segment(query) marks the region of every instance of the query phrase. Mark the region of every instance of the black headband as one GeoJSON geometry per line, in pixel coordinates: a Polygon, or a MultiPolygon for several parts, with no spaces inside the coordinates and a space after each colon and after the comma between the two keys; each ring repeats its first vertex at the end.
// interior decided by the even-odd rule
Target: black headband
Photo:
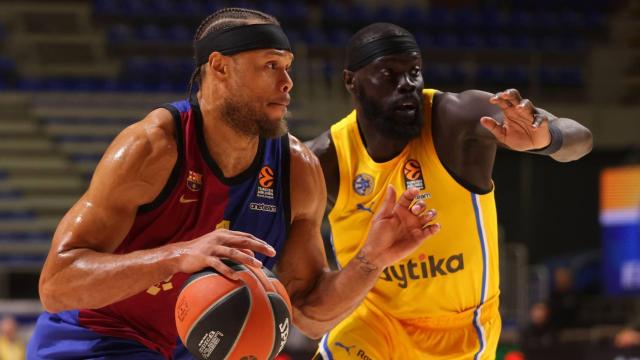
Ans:
{"type": "Polygon", "coordinates": [[[394,54],[412,52],[420,52],[420,49],[412,35],[397,35],[396,36],[386,37],[375,40],[349,50],[347,56],[347,70],[355,71],[367,65],[377,59],[383,56],[394,54]]]}
{"type": "Polygon", "coordinates": [[[273,24],[251,24],[221,30],[212,32],[195,42],[195,51],[196,65],[199,66],[207,62],[210,54],[216,51],[226,55],[232,55],[240,52],[259,49],[274,49],[291,51],[289,40],[282,30],[280,26],[273,24]]]}

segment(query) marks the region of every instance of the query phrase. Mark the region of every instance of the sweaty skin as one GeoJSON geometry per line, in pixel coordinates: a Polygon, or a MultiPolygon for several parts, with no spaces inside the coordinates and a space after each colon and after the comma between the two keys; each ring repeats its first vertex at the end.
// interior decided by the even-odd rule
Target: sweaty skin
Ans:
{"type": "MultiPolygon", "coordinates": [[[[511,89],[494,95],[480,90],[470,90],[459,93],[438,92],[434,98],[432,113],[432,132],[438,156],[451,175],[467,188],[478,193],[486,193],[492,190],[491,176],[497,147],[500,146],[518,151],[529,151],[544,148],[550,144],[549,123],[553,122],[563,133],[563,144],[560,150],[549,156],[558,161],[564,162],[579,159],[592,149],[592,135],[588,129],[571,119],[557,117],[543,109],[534,107],[531,101],[522,98],[517,90],[511,89]]],[[[407,97],[422,98],[421,93],[425,85],[421,73],[422,57],[417,53],[383,56],[355,72],[344,71],[344,81],[348,91],[355,97],[364,89],[369,97],[381,102],[384,106],[392,106],[394,100],[407,97]]],[[[362,104],[356,100],[357,121],[368,153],[375,160],[381,162],[388,160],[399,154],[409,141],[390,138],[374,126],[371,119],[365,118],[362,104]]],[[[329,131],[306,143],[318,157],[325,175],[329,207],[333,206],[338,192],[339,174],[336,152],[329,131]]]]}
{"type": "MultiPolygon", "coordinates": [[[[40,280],[40,296],[46,311],[53,312],[74,309],[93,309],[102,307],[136,294],[178,272],[192,273],[211,266],[230,278],[237,275],[219,259],[228,258],[243,264],[261,266],[252,254],[259,252],[271,257],[276,255],[272,247],[250,234],[221,229],[192,240],[124,254],[113,254],[132,226],[139,207],[157,198],[168,179],[177,159],[176,131],[168,110],[158,109],[121,132],[106,151],[95,172],[88,190],[67,213],[58,226],[40,280]]],[[[423,201],[410,205],[417,192],[407,190],[396,200],[396,192],[390,187],[384,204],[374,218],[374,235],[370,236],[357,257],[340,272],[330,272],[326,263],[320,229],[326,198],[322,169],[315,155],[296,139],[291,136],[291,224],[289,236],[280,256],[276,270],[294,305],[294,323],[308,336],[317,338],[345,317],[358,305],[385,267],[410,253],[440,228],[433,221],[435,213],[426,211],[423,201]]],[[[213,51],[204,67],[201,89],[197,94],[204,121],[204,137],[211,155],[227,178],[237,175],[249,167],[257,152],[259,135],[241,131],[221,115],[226,103],[231,100],[243,105],[237,109],[251,115],[257,114],[264,127],[277,127],[286,112],[292,83],[288,73],[293,57],[290,52],[275,50],[255,50],[228,56],[213,51]]]]}

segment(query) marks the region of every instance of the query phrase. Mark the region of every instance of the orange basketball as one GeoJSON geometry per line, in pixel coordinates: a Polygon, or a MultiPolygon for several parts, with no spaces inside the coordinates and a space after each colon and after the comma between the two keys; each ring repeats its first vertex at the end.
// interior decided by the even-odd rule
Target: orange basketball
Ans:
{"type": "Polygon", "coordinates": [[[288,337],[291,320],[291,306],[289,298],[284,287],[272,272],[265,268],[260,269],[250,267],[225,260],[226,264],[233,268],[239,275],[242,280],[234,281],[223,276],[213,269],[209,269],[193,274],[186,282],[178,297],[175,310],[176,325],[180,338],[192,355],[199,359],[244,359],[249,360],[274,359],[284,346],[288,337]]]}

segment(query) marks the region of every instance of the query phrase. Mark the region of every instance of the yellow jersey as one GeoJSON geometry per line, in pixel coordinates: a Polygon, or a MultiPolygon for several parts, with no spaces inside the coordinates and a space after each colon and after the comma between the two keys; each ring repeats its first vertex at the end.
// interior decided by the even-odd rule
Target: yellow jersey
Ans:
{"type": "Polygon", "coordinates": [[[375,162],[366,151],[357,124],[355,111],[331,127],[331,135],[337,154],[340,178],[338,195],[334,206],[329,215],[333,241],[339,264],[343,266],[355,256],[367,238],[372,217],[380,205],[388,185],[392,184],[399,194],[408,187],[420,188],[420,198],[424,199],[428,208],[435,208],[441,229],[437,234],[423,242],[411,255],[384,269],[376,284],[366,297],[365,302],[400,320],[435,320],[463,313],[470,313],[479,318],[483,304],[490,302],[496,309],[499,292],[499,276],[497,222],[494,193],[478,194],[471,192],[458,183],[448,172],[439,159],[435,149],[431,129],[432,103],[436,90],[426,88],[423,92],[424,100],[424,126],[420,136],[410,141],[400,154],[388,161],[381,163],[375,162]]]}

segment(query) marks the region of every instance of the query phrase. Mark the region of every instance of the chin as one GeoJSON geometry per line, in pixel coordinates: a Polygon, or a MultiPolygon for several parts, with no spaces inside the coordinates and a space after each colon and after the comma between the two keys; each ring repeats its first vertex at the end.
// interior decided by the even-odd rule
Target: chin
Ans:
{"type": "Polygon", "coordinates": [[[274,122],[280,122],[284,120],[287,113],[286,111],[281,111],[283,112],[278,112],[271,117],[270,120],[272,120],[274,122]]]}
{"type": "Polygon", "coordinates": [[[267,138],[274,138],[279,137],[285,134],[288,130],[287,125],[282,116],[270,116],[267,115],[262,121],[259,126],[259,136],[267,138]]]}
{"type": "Polygon", "coordinates": [[[420,121],[420,120],[416,118],[415,114],[394,114],[393,118],[395,123],[399,126],[418,126],[420,121]]]}

